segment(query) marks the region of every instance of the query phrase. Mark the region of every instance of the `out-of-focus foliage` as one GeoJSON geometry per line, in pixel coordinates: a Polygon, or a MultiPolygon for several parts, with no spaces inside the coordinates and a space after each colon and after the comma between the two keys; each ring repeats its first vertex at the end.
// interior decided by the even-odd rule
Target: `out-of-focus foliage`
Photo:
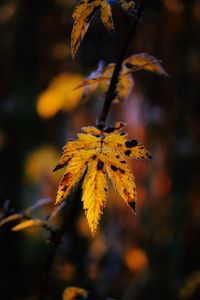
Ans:
{"type": "Polygon", "coordinates": [[[122,122],[118,122],[112,127],[105,128],[101,130],[95,127],[85,127],[81,129],[86,133],[79,134],[77,135],[78,139],[74,141],[69,141],[65,147],[63,155],[53,171],[55,171],[66,166],[65,173],[60,183],[55,204],[58,204],[66,198],[73,187],[80,179],[87,170],[82,187],[83,193],[82,197],[83,205],[90,228],[93,234],[96,232],[97,227],[103,208],[106,204],[108,187],[107,186],[107,176],[110,178],[113,184],[120,195],[130,206],[135,212],[136,200],[136,188],[133,176],[126,162],[125,157],[133,159],[141,159],[145,160],[152,159],[151,154],[146,150],[142,144],[135,140],[128,141],[126,132],[124,131],[125,126],[122,122]]]}
{"type": "Polygon", "coordinates": [[[41,220],[37,219],[34,219],[30,220],[22,221],[22,222],[18,224],[13,227],[12,226],[12,231],[18,231],[34,227],[40,227],[44,224],[43,223],[41,220]]]}
{"type": "Polygon", "coordinates": [[[47,89],[39,95],[37,102],[37,111],[39,115],[43,118],[50,118],[54,116],[61,110],[68,112],[70,112],[76,108],[80,101],[81,94],[81,90],[74,90],[74,87],[81,82],[83,76],[76,74],[67,74],[63,73],[58,75],[54,78],[52,80],[49,85],[47,89]]]}
{"type": "Polygon", "coordinates": [[[193,299],[191,298],[195,297],[195,293],[199,291],[200,289],[200,272],[198,271],[197,271],[193,273],[189,275],[189,276],[186,280],[185,284],[180,290],[179,295],[180,299],[193,299]]]}
{"type": "Polygon", "coordinates": [[[63,294],[63,300],[69,300],[84,299],[87,295],[88,294],[86,290],[81,288],[75,287],[68,287],[70,288],[66,288],[63,294]]]}
{"type": "Polygon", "coordinates": [[[28,154],[25,163],[25,173],[30,182],[37,183],[41,182],[42,181],[44,177],[51,176],[52,180],[53,180],[57,183],[58,176],[52,176],[51,172],[55,164],[59,157],[59,152],[51,146],[44,146],[40,148],[32,151],[32,152],[28,154]]]}

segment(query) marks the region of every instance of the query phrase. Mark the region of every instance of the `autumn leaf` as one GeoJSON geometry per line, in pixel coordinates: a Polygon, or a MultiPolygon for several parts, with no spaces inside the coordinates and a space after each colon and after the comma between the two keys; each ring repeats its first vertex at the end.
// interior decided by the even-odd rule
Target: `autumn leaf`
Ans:
{"type": "Polygon", "coordinates": [[[69,287],[65,289],[63,295],[63,300],[74,300],[78,299],[76,300],[83,298],[81,297],[85,298],[87,296],[88,292],[84,289],[77,287],[69,287]]]}
{"type": "Polygon", "coordinates": [[[152,158],[151,154],[146,150],[142,144],[135,140],[131,141],[127,140],[127,134],[124,132],[125,124],[121,122],[117,122],[114,126],[107,127],[102,130],[95,127],[86,127],[82,128],[84,133],[78,134],[76,140],[68,142],[64,148],[63,154],[54,171],[66,166],[66,170],[58,188],[56,203],[57,205],[64,200],[78,181],[85,174],[82,186],[82,197],[83,205],[91,232],[95,234],[99,220],[105,206],[107,200],[108,182],[108,177],[122,198],[135,212],[136,198],[136,189],[134,177],[131,172],[125,159],[126,157],[132,159],[142,159],[147,160],[152,158]]]}
{"type": "Polygon", "coordinates": [[[140,54],[135,54],[125,59],[123,63],[124,64],[129,68],[129,71],[133,71],[131,72],[137,71],[142,69],[148,71],[150,71],[156,73],[160,75],[169,76],[162,66],[160,61],[154,57],[146,53],[138,53],[140,54]]]}
{"type": "Polygon", "coordinates": [[[72,17],[74,22],[73,25],[72,33],[71,38],[71,50],[73,58],[74,58],[76,53],[85,34],[90,24],[91,20],[97,11],[98,10],[100,10],[101,18],[102,21],[108,31],[113,32],[114,30],[114,24],[113,24],[111,8],[107,0],[81,0],[77,5],[73,13],[72,17]]]}
{"type": "Polygon", "coordinates": [[[24,216],[20,213],[17,213],[10,215],[7,217],[3,218],[0,222],[0,226],[2,226],[7,223],[17,220],[22,218],[24,216]]]}
{"type": "MultiPolygon", "coordinates": [[[[134,79],[131,73],[141,70],[150,71],[160,75],[168,76],[167,72],[164,69],[161,64],[161,62],[154,57],[146,53],[138,53],[140,54],[135,54],[125,59],[122,65],[121,73],[120,72],[116,89],[116,95],[112,103],[118,103],[123,101],[127,99],[130,95],[133,90],[134,86],[134,79]]],[[[92,74],[81,82],[75,89],[84,88],[83,93],[84,98],[89,96],[93,91],[99,87],[106,91],[107,90],[115,67],[115,63],[110,63],[104,68],[100,65],[96,71],[92,72],[92,74]]]]}
{"type": "Polygon", "coordinates": [[[130,1],[120,0],[121,8],[129,14],[133,15],[135,12],[135,3],[134,1],[130,1]]]}
{"type": "Polygon", "coordinates": [[[12,228],[12,231],[18,231],[34,227],[39,227],[43,225],[45,223],[39,219],[29,219],[31,220],[27,220],[23,221],[12,228]]]}

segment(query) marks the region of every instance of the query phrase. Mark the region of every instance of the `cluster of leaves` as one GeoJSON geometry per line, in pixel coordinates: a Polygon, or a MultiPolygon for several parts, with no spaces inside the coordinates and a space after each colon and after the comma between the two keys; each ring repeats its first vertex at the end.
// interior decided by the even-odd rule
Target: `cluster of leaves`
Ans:
{"type": "MultiPolygon", "coordinates": [[[[108,182],[109,177],[122,198],[135,212],[136,204],[136,188],[134,178],[125,159],[127,157],[133,159],[152,159],[151,154],[145,149],[143,145],[136,140],[128,141],[124,123],[118,121],[115,126],[107,127],[103,125],[100,129],[95,127],[82,127],[83,133],[77,135],[77,140],[70,140],[66,145],[62,156],[54,170],[55,171],[66,166],[66,170],[58,188],[56,204],[58,204],[64,200],[78,181],[84,176],[82,187],[82,197],[83,205],[91,232],[95,234],[99,220],[107,200],[108,182]]],[[[74,57],[93,17],[97,10],[100,10],[101,19],[108,31],[113,32],[114,28],[111,9],[109,0],[81,0],[75,8],[73,15],[74,22],[72,31],[71,42],[71,46],[72,56],[74,57]]],[[[125,59],[122,64],[113,101],[117,103],[126,99],[132,90],[134,83],[132,73],[142,69],[162,75],[168,76],[158,60],[154,57],[145,53],[139,53],[131,56],[125,59]]],[[[105,66],[100,62],[97,70],[95,71],[74,89],[83,88],[83,95],[87,96],[95,90],[98,86],[103,84],[105,88],[108,88],[116,65],[112,63],[105,66]]],[[[120,0],[121,7],[129,13],[133,13],[135,8],[135,2],[120,0]]]]}
{"type": "MultiPolygon", "coordinates": [[[[134,178],[125,159],[126,157],[132,159],[143,159],[147,160],[152,158],[150,152],[145,149],[143,145],[136,140],[128,141],[124,123],[118,122],[113,126],[105,127],[103,124],[100,129],[95,127],[86,127],[82,128],[84,133],[78,134],[76,140],[69,141],[64,148],[64,152],[54,171],[66,166],[66,170],[59,186],[55,203],[58,204],[64,200],[78,181],[84,176],[82,187],[82,199],[84,208],[91,232],[95,233],[102,212],[107,200],[108,182],[109,177],[122,198],[135,212],[136,204],[136,188],[134,178]]],[[[92,18],[98,10],[100,11],[101,19],[106,28],[112,33],[114,30],[110,1],[104,0],[81,0],[75,8],[73,15],[74,22],[72,31],[71,44],[72,56],[74,57],[85,34],[92,18]]],[[[127,98],[133,88],[134,84],[132,73],[142,69],[162,75],[168,76],[161,64],[155,57],[145,53],[131,55],[124,60],[121,67],[114,97],[113,102],[117,103],[127,98]]],[[[116,65],[112,62],[105,67],[100,63],[98,69],[85,79],[74,89],[84,88],[83,94],[88,95],[102,83],[107,88],[110,83],[116,65]]],[[[50,228],[48,222],[57,214],[54,213],[44,221],[37,219],[33,219],[30,215],[30,209],[21,213],[13,213],[4,218],[0,224],[1,225],[11,221],[22,219],[22,222],[11,229],[15,231],[34,226],[42,226],[46,228],[50,228]]],[[[131,14],[135,12],[135,3],[132,1],[119,0],[122,9],[131,14]]],[[[41,204],[35,204],[34,209],[41,204]]]]}
{"type": "MultiPolygon", "coordinates": [[[[140,54],[135,54],[128,57],[123,61],[122,68],[118,79],[118,83],[116,89],[116,94],[113,103],[118,103],[128,98],[133,89],[134,85],[134,80],[132,74],[134,72],[141,70],[149,71],[164,76],[168,76],[167,72],[163,68],[160,61],[154,57],[146,53],[138,53],[140,54]]],[[[100,62],[98,67],[96,71],[92,72],[90,76],[83,80],[83,82],[74,89],[84,88],[82,95],[82,97],[87,97],[98,87],[103,85],[103,88],[106,90],[108,87],[115,67],[115,63],[110,63],[104,68],[102,62],[100,62]]]]}
{"type": "Polygon", "coordinates": [[[135,212],[136,198],[136,189],[133,175],[132,174],[125,159],[127,157],[131,159],[141,159],[145,160],[152,159],[151,154],[145,149],[143,145],[136,140],[128,141],[124,123],[119,122],[114,125],[116,126],[99,129],[95,127],[82,127],[83,133],[77,135],[78,139],[73,141],[69,141],[64,148],[64,153],[54,170],[55,171],[66,166],[66,171],[60,183],[57,195],[56,204],[58,204],[65,199],[73,187],[85,173],[84,180],[82,186],[82,197],[83,205],[90,228],[93,234],[96,232],[97,227],[103,207],[105,206],[107,198],[108,184],[107,176],[111,179],[112,183],[123,199],[135,212]]]}

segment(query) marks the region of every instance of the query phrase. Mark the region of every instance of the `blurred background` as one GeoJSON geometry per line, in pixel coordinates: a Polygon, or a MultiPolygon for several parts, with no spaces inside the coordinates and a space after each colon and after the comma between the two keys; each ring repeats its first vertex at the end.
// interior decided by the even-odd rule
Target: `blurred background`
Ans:
{"type": "MultiPolygon", "coordinates": [[[[128,54],[146,52],[161,60],[170,78],[163,77],[143,71],[134,74],[135,86],[130,96],[124,103],[112,106],[107,125],[118,121],[127,122],[127,129],[130,139],[136,138],[145,144],[154,156],[154,160],[149,162],[132,161],[130,165],[135,175],[138,195],[137,216],[132,214],[111,186],[107,206],[101,220],[96,236],[92,238],[80,202],[68,217],[69,223],[63,243],[60,247],[52,270],[48,300],[62,299],[63,290],[68,286],[78,286],[89,290],[94,289],[115,299],[130,300],[147,300],[200,299],[200,247],[199,236],[200,232],[199,147],[197,140],[199,134],[200,38],[200,0],[185,1],[177,0],[151,0],[147,5],[140,28],[128,54]]],[[[0,6],[0,59],[1,63],[0,84],[0,204],[2,208],[6,199],[10,199],[15,209],[20,210],[28,207],[40,199],[46,197],[55,198],[57,187],[63,171],[53,174],[52,170],[60,156],[67,138],[74,138],[83,126],[94,125],[100,113],[103,103],[102,91],[95,94],[86,101],[80,101],[81,90],[72,91],[76,86],[97,67],[98,62],[103,59],[106,63],[115,62],[131,19],[118,5],[113,5],[113,14],[116,30],[115,37],[110,36],[102,24],[97,13],[73,62],[70,51],[70,37],[72,26],[71,16],[76,0],[2,0],[0,6]]],[[[13,300],[32,300],[36,298],[44,266],[45,257],[48,252],[47,233],[42,229],[31,229],[16,233],[11,232],[11,223],[0,228],[0,299],[13,300]]],[[[43,218],[53,209],[53,205],[47,205],[35,213],[43,218]]]]}

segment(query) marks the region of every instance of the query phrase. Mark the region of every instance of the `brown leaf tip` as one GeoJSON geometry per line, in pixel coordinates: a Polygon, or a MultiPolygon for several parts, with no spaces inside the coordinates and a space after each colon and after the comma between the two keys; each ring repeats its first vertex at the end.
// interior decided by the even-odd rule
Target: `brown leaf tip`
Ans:
{"type": "Polygon", "coordinates": [[[53,172],[54,172],[60,169],[61,168],[59,163],[58,165],[56,165],[52,171],[53,172]]]}
{"type": "Polygon", "coordinates": [[[147,153],[147,156],[149,160],[153,160],[153,158],[151,154],[149,153],[147,153]]]}
{"type": "Polygon", "coordinates": [[[134,212],[135,214],[136,212],[136,201],[133,201],[128,203],[131,208],[134,212]]]}

